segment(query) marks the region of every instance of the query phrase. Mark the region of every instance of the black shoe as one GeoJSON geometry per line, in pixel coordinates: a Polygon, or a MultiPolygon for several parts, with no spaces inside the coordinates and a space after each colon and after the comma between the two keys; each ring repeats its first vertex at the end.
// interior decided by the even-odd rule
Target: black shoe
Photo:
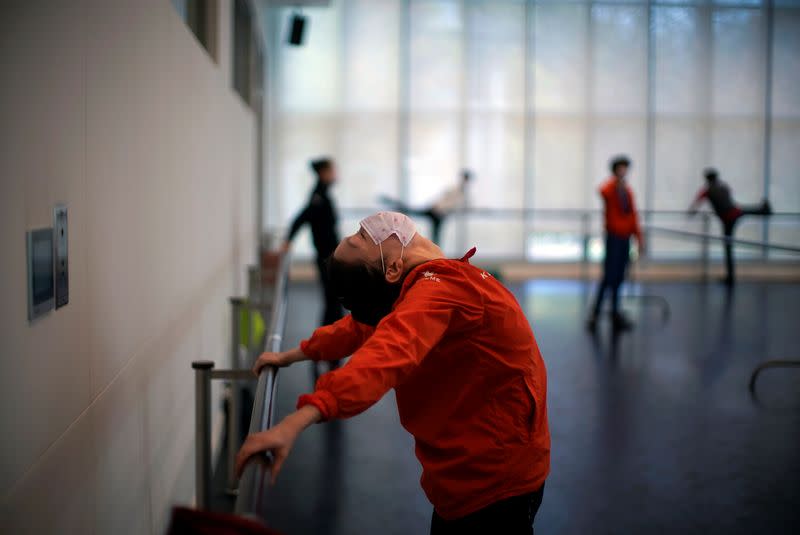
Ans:
{"type": "Polygon", "coordinates": [[[630,320],[622,313],[619,313],[614,316],[612,321],[613,327],[615,331],[627,331],[633,329],[634,323],[630,320]]]}
{"type": "Polygon", "coordinates": [[[764,199],[762,203],[762,208],[764,215],[772,215],[773,213],[772,206],[771,208],[771,204],[768,199],[764,199]]]}
{"type": "Polygon", "coordinates": [[[719,283],[725,286],[730,289],[731,288],[735,285],[735,280],[731,277],[724,277],[719,279],[719,283]]]}
{"type": "Polygon", "coordinates": [[[586,324],[586,328],[590,333],[594,334],[596,333],[597,323],[597,318],[594,316],[592,316],[587,319],[586,324]]]}

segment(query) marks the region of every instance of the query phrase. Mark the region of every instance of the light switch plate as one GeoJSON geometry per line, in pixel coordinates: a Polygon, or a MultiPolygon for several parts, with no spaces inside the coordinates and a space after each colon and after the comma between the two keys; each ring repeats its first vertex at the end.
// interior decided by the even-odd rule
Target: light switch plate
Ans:
{"type": "Polygon", "coordinates": [[[54,207],[54,228],[55,292],[55,308],[58,309],[68,304],[69,300],[68,253],[68,241],[67,208],[65,204],[60,204],[54,207]]]}

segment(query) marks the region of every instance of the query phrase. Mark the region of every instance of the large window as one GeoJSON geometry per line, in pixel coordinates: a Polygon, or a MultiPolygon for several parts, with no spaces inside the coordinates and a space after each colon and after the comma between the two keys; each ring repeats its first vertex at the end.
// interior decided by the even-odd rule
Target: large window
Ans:
{"type": "MultiPolygon", "coordinates": [[[[653,212],[646,217],[651,224],[698,231],[701,225],[676,212],[686,208],[702,184],[701,169],[715,165],[741,203],[754,203],[769,195],[777,211],[800,211],[800,2],[744,0],[583,1],[507,0],[333,0],[328,7],[303,10],[309,21],[304,47],[284,45],[291,10],[274,8],[268,14],[272,38],[270,186],[266,189],[270,225],[284,225],[304,201],[313,181],[306,164],[311,157],[326,154],[339,160],[342,178],[335,194],[345,215],[342,232],[351,231],[359,214],[351,209],[378,207],[378,195],[398,196],[412,205],[424,206],[456,181],[460,168],[474,170],[470,205],[509,212],[453,217],[444,228],[445,249],[451,254],[476,243],[484,256],[538,259],[565,259],[580,256],[584,230],[600,235],[600,218],[558,211],[600,209],[596,186],[608,175],[607,162],[612,155],[626,153],[635,161],[630,176],[640,208],[653,212]]],[[[791,243],[800,241],[797,222],[774,217],[768,225],[757,219],[744,222],[739,232],[745,238],[791,243]]],[[[651,253],[658,258],[687,258],[697,254],[698,244],[653,235],[651,253]]]]}

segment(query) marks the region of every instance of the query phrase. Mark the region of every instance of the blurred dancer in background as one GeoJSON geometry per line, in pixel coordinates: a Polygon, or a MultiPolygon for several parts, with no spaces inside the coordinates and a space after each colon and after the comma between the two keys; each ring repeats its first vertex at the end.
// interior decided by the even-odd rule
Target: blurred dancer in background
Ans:
{"type": "MultiPolygon", "coordinates": [[[[323,293],[324,309],[320,325],[329,325],[342,318],[343,314],[341,306],[331,287],[324,261],[332,255],[339,242],[337,227],[338,215],[336,207],[330,196],[330,188],[337,182],[337,169],[335,163],[332,159],[326,157],[310,161],[310,167],[316,176],[317,180],[306,205],[294,219],[283,247],[284,251],[288,250],[292,240],[300,229],[307,223],[311,226],[313,244],[316,251],[316,262],[323,293]]],[[[338,367],[339,360],[331,362],[331,368],[338,367]]]]}
{"type": "Polygon", "coordinates": [[[461,173],[459,183],[445,190],[429,208],[415,209],[398,200],[385,196],[381,197],[381,201],[389,205],[395,210],[410,215],[417,215],[427,217],[431,224],[431,238],[434,243],[441,246],[441,228],[446,218],[451,214],[461,209],[466,205],[467,195],[466,188],[472,177],[472,172],[465,168],[461,173]]]}
{"type": "Polygon", "coordinates": [[[738,205],[733,199],[728,185],[719,178],[717,169],[711,168],[706,168],[703,173],[707,184],[699,192],[689,208],[690,215],[694,215],[703,200],[708,200],[723,226],[723,230],[725,238],[726,275],[724,282],[729,288],[734,286],[735,280],[732,237],[733,238],[735,227],[740,218],[746,215],[754,215],[767,216],[773,213],[769,202],[766,198],[757,206],[746,206],[738,205]]]}
{"type": "Polygon", "coordinates": [[[605,244],[605,257],[603,265],[603,276],[598,289],[595,304],[586,325],[591,332],[595,331],[598,318],[606,290],[610,288],[612,301],[612,321],[614,330],[627,330],[633,327],[632,323],[619,309],[619,289],[624,279],[630,252],[630,236],[635,236],[641,251],[644,247],[633,192],[626,180],[631,161],[625,156],[616,156],[610,164],[612,174],[598,190],[604,202],[606,239],[605,244]]]}

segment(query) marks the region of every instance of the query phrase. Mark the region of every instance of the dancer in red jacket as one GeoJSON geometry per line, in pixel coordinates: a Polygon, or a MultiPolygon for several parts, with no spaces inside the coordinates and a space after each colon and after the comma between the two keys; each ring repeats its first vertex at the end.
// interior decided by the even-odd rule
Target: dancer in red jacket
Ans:
{"type": "Polygon", "coordinates": [[[626,156],[618,156],[611,161],[610,166],[612,174],[600,188],[599,192],[603,200],[605,211],[605,227],[606,233],[603,275],[592,312],[587,323],[588,329],[594,333],[606,289],[611,290],[612,304],[612,322],[615,330],[629,330],[633,325],[619,309],[619,289],[624,279],[630,252],[630,236],[636,237],[640,250],[645,247],[639,223],[633,192],[625,179],[631,163],[626,156]]]}
{"type": "Polygon", "coordinates": [[[256,452],[270,451],[274,454],[273,479],[277,475],[299,433],[312,423],[357,415],[378,401],[390,389],[395,389],[401,423],[416,439],[416,454],[424,470],[420,483],[434,507],[431,533],[483,533],[532,534],[532,521],[540,504],[550,461],[550,443],[546,407],[546,370],[529,323],[513,295],[490,274],[468,263],[474,249],[458,260],[446,259],[437,246],[417,233],[413,221],[401,213],[383,212],[362,220],[359,231],[340,242],[329,264],[331,278],[343,304],[352,314],[329,326],[319,328],[297,348],[283,353],[265,353],[258,359],[256,370],[266,365],[283,366],[302,360],[331,360],[353,355],[346,365],[319,378],[315,392],[300,397],[297,409],[274,428],[248,437],[236,460],[239,471],[256,452]]]}

